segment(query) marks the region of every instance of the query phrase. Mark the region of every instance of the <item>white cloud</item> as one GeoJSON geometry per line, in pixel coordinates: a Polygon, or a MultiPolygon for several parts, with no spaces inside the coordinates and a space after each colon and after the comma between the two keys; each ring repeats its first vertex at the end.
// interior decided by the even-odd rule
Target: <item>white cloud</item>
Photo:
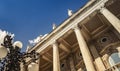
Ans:
{"type": "Polygon", "coordinates": [[[32,40],[29,40],[30,45],[31,44],[35,44],[39,42],[40,40],[40,36],[38,36],[38,37],[32,40]]]}
{"type": "Polygon", "coordinates": [[[28,40],[30,44],[34,44],[33,45],[37,43],[47,36],[47,34],[43,35],[44,36],[41,35],[36,38],[32,40],[28,40]]]}

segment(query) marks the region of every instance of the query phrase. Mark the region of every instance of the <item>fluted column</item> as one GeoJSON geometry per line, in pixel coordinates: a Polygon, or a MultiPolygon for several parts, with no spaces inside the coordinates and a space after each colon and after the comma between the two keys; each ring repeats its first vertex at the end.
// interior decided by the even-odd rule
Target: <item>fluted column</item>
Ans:
{"type": "Polygon", "coordinates": [[[107,9],[105,8],[101,8],[100,12],[105,16],[107,20],[111,23],[116,30],[120,33],[120,20],[113,14],[107,9]]]}
{"type": "Polygon", "coordinates": [[[81,31],[77,25],[75,28],[74,26],[74,29],[78,42],[81,53],[83,57],[83,58],[87,71],[96,71],[94,67],[93,61],[88,47],[85,40],[84,41],[84,37],[82,35],[81,31]]]}
{"type": "Polygon", "coordinates": [[[58,45],[55,41],[53,44],[53,71],[60,71],[60,65],[59,52],[58,45]]]}

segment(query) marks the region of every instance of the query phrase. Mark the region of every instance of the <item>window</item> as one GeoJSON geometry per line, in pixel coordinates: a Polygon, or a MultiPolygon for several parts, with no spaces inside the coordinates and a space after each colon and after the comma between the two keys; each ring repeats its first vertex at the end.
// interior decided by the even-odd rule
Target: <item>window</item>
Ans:
{"type": "MultiPolygon", "coordinates": [[[[119,63],[120,63],[120,53],[115,53],[111,54],[111,56],[109,58],[109,62],[111,66],[111,67],[119,63]]],[[[118,68],[114,70],[116,71],[120,71],[120,68],[118,69],[118,68]]]]}
{"type": "Polygon", "coordinates": [[[61,71],[66,71],[65,63],[62,63],[61,66],[61,71]]]}
{"type": "Polygon", "coordinates": [[[60,65],[62,66],[61,67],[63,68],[64,67],[64,63],[60,65]]]}
{"type": "Polygon", "coordinates": [[[102,38],[101,38],[100,42],[103,43],[107,42],[108,41],[108,37],[104,37],[102,38]]]}

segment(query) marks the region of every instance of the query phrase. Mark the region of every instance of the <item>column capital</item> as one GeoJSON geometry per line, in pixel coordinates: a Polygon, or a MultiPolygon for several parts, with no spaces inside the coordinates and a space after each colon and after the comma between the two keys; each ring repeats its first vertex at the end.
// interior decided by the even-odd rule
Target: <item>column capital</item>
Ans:
{"type": "Polygon", "coordinates": [[[56,44],[58,42],[55,40],[54,39],[52,44],[56,44]]]}
{"type": "Polygon", "coordinates": [[[81,29],[77,26],[79,25],[75,25],[71,28],[74,30],[79,30],[81,29]]]}
{"type": "Polygon", "coordinates": [[[58,44],[56,40],[53,40],[52,45],[51,43],[52,47],[54,45],[58,46],[58,44]]]}
{"type": "Polygon", "coordinates": [[[101,0],[101,3],[97,9],[98,10],[102,10],[100,9],[105,7],[105,3],[109,0],[101,0]]]}
{"type": "Polygon", "coordinates": [[[106,7],[102,7],[101,6],[100,11],[102,14],[105,9],[106,11],[106,7]]]}

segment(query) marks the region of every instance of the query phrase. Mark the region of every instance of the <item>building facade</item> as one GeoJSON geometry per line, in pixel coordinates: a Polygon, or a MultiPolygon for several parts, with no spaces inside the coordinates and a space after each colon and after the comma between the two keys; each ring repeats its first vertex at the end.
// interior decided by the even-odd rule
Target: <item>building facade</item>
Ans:
{"type": "Polygon", "coordinates": [[[28,63],[25,65],[23,65],[21,70],[24,71],[120,71],[120,52],[119,54],[120,48],[120,0],[90,0],[89,2],[75,13],[73,14],[59,26],[57,27],[43,39],[31,49],[29,51],[35,50],[36,52],[40,53],[40,57],[39,60],[35,61],[38,63],[32,63],[28,58],[28,63]]]}

